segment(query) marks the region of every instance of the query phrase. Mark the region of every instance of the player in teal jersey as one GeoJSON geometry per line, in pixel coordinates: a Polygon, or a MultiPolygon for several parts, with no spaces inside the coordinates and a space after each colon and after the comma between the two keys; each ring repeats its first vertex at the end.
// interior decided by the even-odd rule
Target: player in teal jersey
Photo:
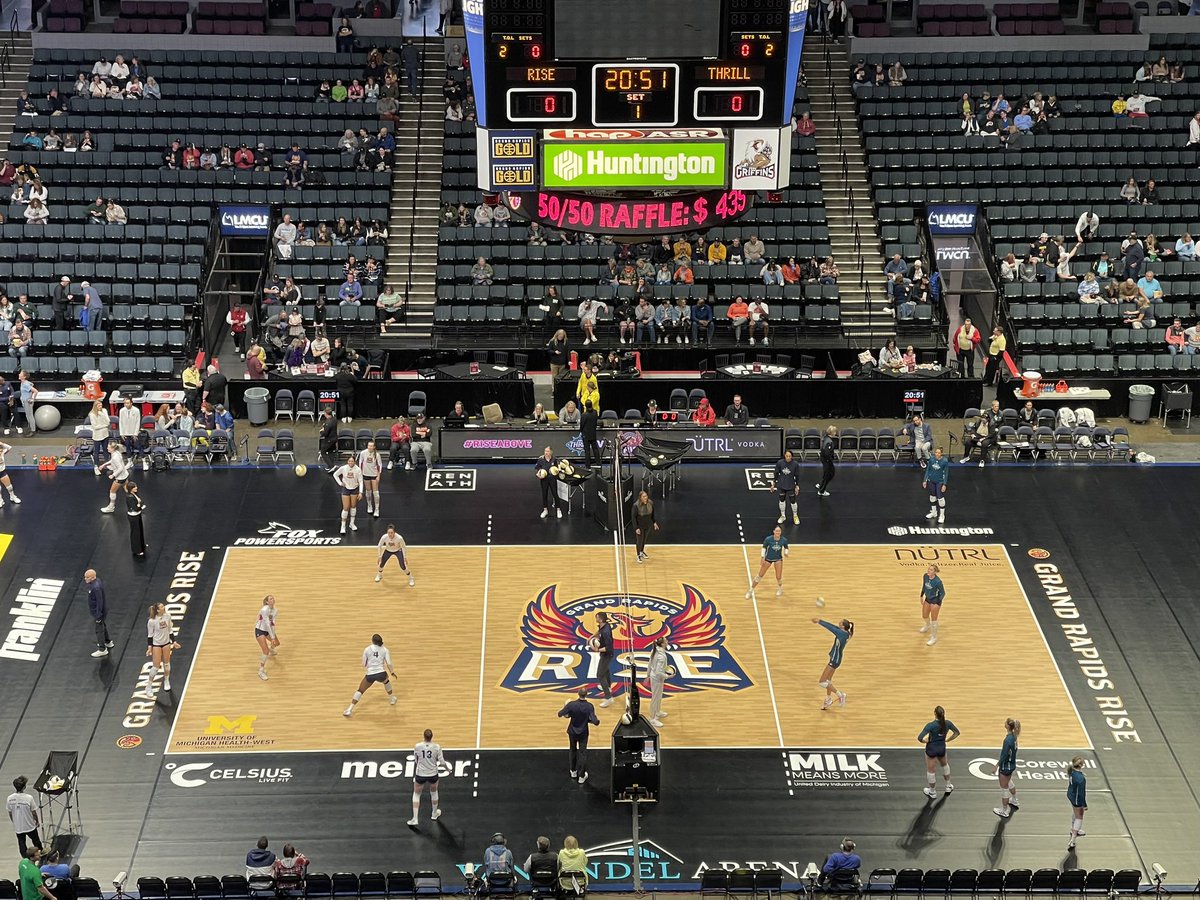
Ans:
{"type": "Polygon", "coordinates": [[[940,705],[934,708],[934,719],[926,725],[919,735],[918,740],[925,745],[925,759],[927,770],[927,786],[923,792],[931,799],[936,798],[936,769],[940,767],[945,784],[945,790],[947,795],[955,789],[950,780],[950,769],[947,756],[947,743],[956,739],[961,734],[953,723],[946,718],[944,710],[940,705]]]}
{"type": "Polygon", "coordinates": [[[836,690],[832,685],[832,679],[841,665],[846,644],[854,632],[854,623],[844,618],[838,625],[813,617],[812,623],[822,626],[834,635],[834,641],[829,652],[829,659],[818,684],[826,690],[826,696],[821,709],[830,709],[836,696],[840,706],[845,706],[847,693],[836,690]]]}
{"type": "MultiPolygon", "coordinates": [[[[926,645],[932,646],[937,643],[938,620],[940,615],[940,610],[945,597],[945,588],[939,576],[940,568],[935,564],[931,564],[923,577],[920,599],[924,625],[919,629],[919,633],[931,633],[926,645]]],[[[928,464],[932,468],[933,460],[928,464]]]]}
{"type": "Polygon", "coordinates": [[[1010,717],[1005,721],[1006,733],[997,764],[997,775],[1001,790],[1002,807],[993,808],[993,813],[1002,818],[1008,818],[1011,814],[1011,810],[1020,808],[1016,795],[1017,789],[1012,784],[1012,776],[1016,768],[1018,743],[1021,726],[1020,721],[1010,717]]]}
{"type": "Polygon", "coordinates": [[[1072,820],[1068,850],[1074,848],[1078,837],[1086,836],[1083,830],[1083,818],[1087,809],[1086,794],[1086,777],[1083,772],[1084,760],[1082,756],[1076,755],[1068,768],[1069,781],[1067,796],[1072,808],[1072,820]]]}
{"type": "Polygon", "coordinates": [[[931,511],[926,515],[926,519],[936,519],[939,524],[944,523],[949,465],[949,460],[944,457],[943,449],[938,446],[923,472],[923,487],[928,488],[931,511]]]}
{"type": "Polygon", "coordinates": [[[776,597],[783,596],[783,561],[789,552],[789,541],[783,536],[781,527],[776,526],[771,535],[763,540],[761,555],[762,560],[759,572],[753,579],[750,589],[745,594],[746,599],[751,599],[755,589],[770,567],[774,567],[777,584],[776,597]]]}

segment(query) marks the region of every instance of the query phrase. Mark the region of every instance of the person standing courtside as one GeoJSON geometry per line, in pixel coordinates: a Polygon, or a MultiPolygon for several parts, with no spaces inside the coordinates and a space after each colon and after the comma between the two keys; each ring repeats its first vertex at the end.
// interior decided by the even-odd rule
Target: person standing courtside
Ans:
{"type": "Polygon", "coordinates": [[[433,741],[433,730],[425,729],[422,742],[415,745],[414,752],[416,763],[413,785],[412,803],[413,817],[406,823],[411,826],[418,825],[421,796],[427,785],[429,789],[432,808],[432,819],[436,821],[441,815],[438,790],[440,770],[446,764],[440,745],[433,741]]]}
{"type": "Polygon", "coordinates": [[[938,447],[928,462],[924,472],[923,485],[928,489],[930,505],[930,511],[926,515],[926,519],[936,519],[939,524],[943,524],[945,520],[946,500],[948,484],[949,460],[944,457],[942,448],[938,447]]]}
{"type": "Polygon", "coordinates": [[[599,727],[600,723],[593,706],[586,698],[588,689],[581,687],[577,693],[577,699],[568,702],[558,713],[558,717],[570,719],[567,729],[569,748],[569,773],[571,778],[577,778],[579,784],[584,784],[588,778],[587,761],[587,750],[591,724],[599,727]]]}
{"type": "Polygon", "coordinates": [[[641,490],[632,508],[635,531],[638,564],[649,558],[645,551],[646,538],[651,530],[658,531],[659,527],[655,519],[654,504],[647,491],[641,490]]]}
{"type": "Polygon", "coordinates": [[[653,644],[647,666],[649,680],[651,691],[650,724],[660,729],[664,724],[661,720],[670,714],[661,710],[664,688],[666,679],[675,675],[675,669],[669,665],[669,657],[667,639],[663,634],[653,644]]]}
{"type": "Polygon", "coordinates": [[[584,402],[584,410],[581,417],[580,426],[580,432],[583,445],[585,466],[600,468],[602,460],[598,444],[597,432],[599,419],[598,414],[591,401],[589,400],[584,402]]]}
{"type": "Polygon", "coordinates": [[[84,574],[84,580],[88,587],[88,603],[90,613],[94,621],[97,649],[91,655],[95,658],[103,658],[109,656],[109,650],[115,644],[110,640],[106,625],[107,606],[104,586],[95,569],[87,569],[84,574]]]}
{"type": "Polygon", "coordinates": [[[597,624],[597,630],[592,640],[593,648],[599,653],[598,666],[598,681],[604,700],[599,704],[603,708],[608,708],[612,704],[611,675],[611,666],[614,650],[613,628],[608,613],[601,611],[596,614],[597,624]]]}
{"type": "Polygon", "coordinates": [[[777,461],[772,478],[771,487],[772,491],[778,490],[779,515],[777,521],[780,525],[786,521],[786,506],[790,499],[794,524],[799,524],[798,506],[800,467],[799,463],[795,461],[791,450],[785,450],[783,458],[777,461]]]}
{"type": "Polygon", "coordinates": [[[823,436],[819,453],[822,464],[822,479],[816,486],[818,495],[824,497],[829,496],[828,487],[836,473],[835,463],[837,456],[837,441],[838,431],[836,426],[830,425],[823,436]]]}
{"type": "Polygon", "coordinates": [[[552,448],[548,446],[543,449],[543,454],[535,462],[535,475],[539,481],[543,505],[540,518],[544,519],[549,517],[551,508],[556,509],[557,517],[562,519],[563,513],[557,497],[557,475],[558,461],[553,455],[552,448]]]}
{"type": "Polygon", "coordinates": [[[27,842],[31,842],[36,849],[41,850],[43,846],[38,832],[39,820],[38,811],[33,797],[26,792],[27,780],[26,776],[19,776],[13,780],[14,792],[7,797],[6,807],[16,835],[20,853],[25,857],[27,850],[27,842]]]}

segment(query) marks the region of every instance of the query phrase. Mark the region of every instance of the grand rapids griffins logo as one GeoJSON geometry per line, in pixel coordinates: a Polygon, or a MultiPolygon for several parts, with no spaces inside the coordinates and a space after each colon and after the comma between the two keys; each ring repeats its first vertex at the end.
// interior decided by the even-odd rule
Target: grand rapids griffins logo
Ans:
{"type": "Polygon", "coordinates": [[[642,595],[599,594],[558,603],[556,585],[547,586],[527,607],[520,626],[523,646],[501,683],[502,688],[519,693],[542,691],[566,694],[597,685],[599,654],[588,647],[596,627],[595,613],[606,610],[614,620],[615,659],[612,668],[614,693],[619,693],[628,674],[630,643],[640,679],[645,679],[645,666],[653,643],[664,634],[667,638],[670,663],[676,673],[665,682],[666,693],[686,693],[707,690],[738,691],[754,685],[725,643],[725,626],[717,605],[692,585],[680,584],[681,600],[642,595]]]}
{"type": "Polygon", "coordinates": [[[776,175],[775,149],[766,138],[755,138],[748,141],[745,145],[741,160],[735,164],[732,176],[736,179],[755,177],[774,179],[776,175]]]}

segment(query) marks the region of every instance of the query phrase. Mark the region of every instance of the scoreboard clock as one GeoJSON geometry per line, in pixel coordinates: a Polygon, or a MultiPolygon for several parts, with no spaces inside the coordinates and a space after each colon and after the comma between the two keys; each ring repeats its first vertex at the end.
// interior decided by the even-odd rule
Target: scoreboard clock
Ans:
{"type": "Polygon", "coordinates": [[[553,128],[566,126],[611,128],[740,127],[778,127],[790,123],[808,0],[484,0],[464,0],[464,16],[479,122],[484,128],[553,128]]]}

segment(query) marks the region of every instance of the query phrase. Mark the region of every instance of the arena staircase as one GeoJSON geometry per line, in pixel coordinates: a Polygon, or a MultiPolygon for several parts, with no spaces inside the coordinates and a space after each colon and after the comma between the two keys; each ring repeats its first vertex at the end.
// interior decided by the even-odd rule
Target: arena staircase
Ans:
{"type": "Polygon", "coordinates": [[[28,32],[10,31],[6,27],[1,32],[4,36],[0,40],[0,78],[0,134],[10,134],[15,130],[16,104],[20,91],[25,88],[32,63],[33,52],[31,38],[28,32]]]}
{"type": "Polygon", "coordinates": [[[874,346],[895,333],[894,321],[886,309],[886,285],[874,206],[861,142],[857,112],[849,80],[850,69],[845,45],[822,35],[805,37],[803,56],[811,112],[816,128],[815,139],[832,251],[840,270],[839,287],[843,331],[849,339],[874,346]]]}
{"type": "Polygon", "coordinates": [[[446,73],[445,50],[442,38],[419,39],[415,41],[422,52],[421,98],[410,97],[405,90],[401,99],[401,123],[395,127],[396,148],[391,207],[388,226],[386,281],[403,294],[409,283],[407,318],[403,327],[368,343],[377,346],[399,346],[428,345],[432,338],[435,292],[445,104],[441,92],[446,73]]]}

